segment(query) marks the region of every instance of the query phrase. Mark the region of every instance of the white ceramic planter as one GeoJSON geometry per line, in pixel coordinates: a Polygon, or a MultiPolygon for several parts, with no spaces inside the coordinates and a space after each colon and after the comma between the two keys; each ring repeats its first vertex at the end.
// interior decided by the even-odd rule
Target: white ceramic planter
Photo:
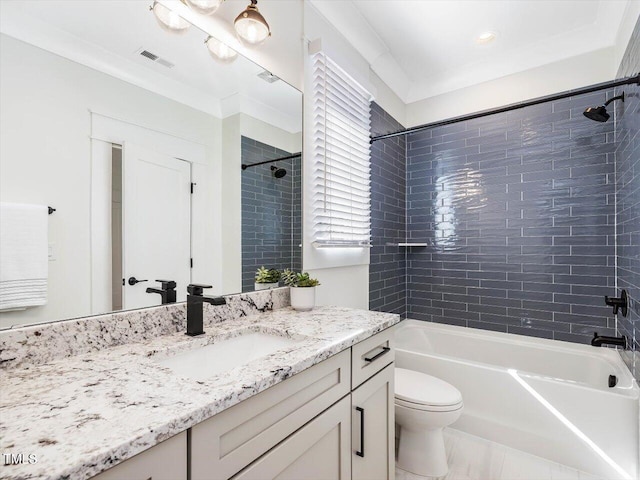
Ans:
{"type": "Polygon", "coordinates": [[[313,309],[315,305],[315,293],[316,287],[290,287],[290,291],[291,307],[296,310],[301,311],[309,311],[313,309]]]}
{"type": "Polygon", "coordinates": [[[275,282],[271,283],[254,283],[254,287],[256,291],[261,290],[269,289],[272,288],[276,288],[279,286],[279,282],[275,282]]]}

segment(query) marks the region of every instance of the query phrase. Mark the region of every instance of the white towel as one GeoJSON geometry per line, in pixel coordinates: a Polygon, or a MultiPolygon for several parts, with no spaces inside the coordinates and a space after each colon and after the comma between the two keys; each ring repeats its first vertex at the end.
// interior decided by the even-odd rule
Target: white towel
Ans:
{"type": "Polygon", "coordinates": [[[48,254],[48,206],[0,203],[0,310],[7,310],[44,305],[47,301],[48,254]]]}

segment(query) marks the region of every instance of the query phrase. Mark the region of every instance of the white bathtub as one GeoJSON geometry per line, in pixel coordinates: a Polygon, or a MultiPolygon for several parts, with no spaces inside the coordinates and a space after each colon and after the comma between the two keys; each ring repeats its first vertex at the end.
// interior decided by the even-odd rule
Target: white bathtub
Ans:
{"type": "Polygon", "coordinates": [[[616,351],[610,349],[418,321],[405,319],[398,327],[396,335],[397,349],[396,366],[427,373],[445,380],[459,389],[463,395],[464,409],[462,416],[452,427],[608,479],[638,479],[639,445],[638,431],[640,389],[616,351]],[[616,387],[608,387],[609,375],[615,375],[618,379],[616,387]]]}

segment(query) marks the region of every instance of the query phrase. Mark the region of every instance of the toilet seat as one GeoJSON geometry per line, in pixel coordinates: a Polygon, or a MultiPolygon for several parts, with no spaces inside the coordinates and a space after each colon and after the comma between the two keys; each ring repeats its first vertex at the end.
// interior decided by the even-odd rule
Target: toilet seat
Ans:
{"type": "Polygon", "coordinates": [[[435,377],[419,372],[401,368],[395,368],[395,404],[401,406],[418,410],[433,411],[450,411],[462,408],[462,396],[458,389],[446,382],[435,377]]]}
{"type": "Polygon", "coordinates": [[[452,405],[438,406],[421,404],[419,403],[409,402],[401,400],[396,397],[393,403],[397,406],[408,408],[415,410],[430,412],[450,412],[463,409],[463,403],[462,401],[456,404],[452,405]]]}

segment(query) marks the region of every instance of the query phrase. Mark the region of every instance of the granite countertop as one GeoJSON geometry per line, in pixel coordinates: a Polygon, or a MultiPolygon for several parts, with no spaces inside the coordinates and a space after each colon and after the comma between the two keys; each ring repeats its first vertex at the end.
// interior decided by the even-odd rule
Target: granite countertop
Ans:
{"type": "Polygon", "coordinates": [[[0,479],[87,479],[214,415],[399,322],[399,315],[334,307],[320,307],[310,312],[299,312],[285,308],[225,321],[206,327],[206,334],[198,337],[187,337],[181,332],[91,352],[52,360],[25,368],[13,368],[0,371],[0,454],[24,454],[25,463],[18,465],[3,465],[5,458],[0,459],[0,479]],[[203,381],[180,377],[154,360],[252,331],[268,333],[298,340],[295,345],[203,381]],[[28,455],[35,455],[36,463],[28,463],[28,455]]]}

